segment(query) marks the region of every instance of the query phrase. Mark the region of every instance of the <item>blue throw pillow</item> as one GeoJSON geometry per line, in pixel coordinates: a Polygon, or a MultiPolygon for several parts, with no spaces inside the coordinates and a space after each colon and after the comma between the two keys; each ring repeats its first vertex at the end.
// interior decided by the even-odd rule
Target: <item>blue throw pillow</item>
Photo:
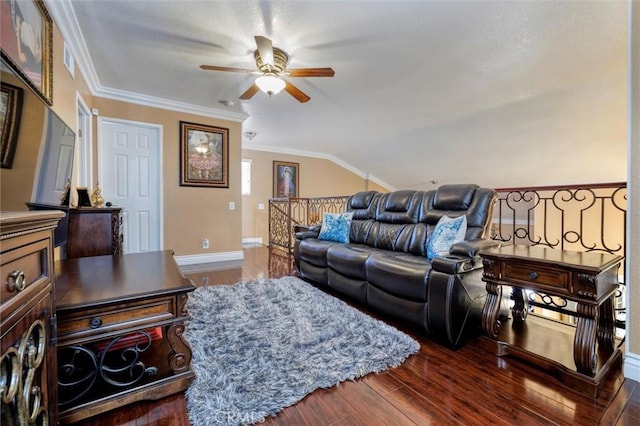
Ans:
{"type": "Polygon", "coordinates": [[[350,213],[333,214],[335,213],[324,213],[320,233],[318,237],[319,240],[333,241],[345,243],[349,243],[349,237],[350,229],[353,213],[349,212],[350,213]]]}
{"type": "Polygon", "coordinates": [[[427,259],[432,261],[435,256],[449,254],[449,251],[452,245],[458,242],[464,241],[467,227],[467,223],[465,214],[456,218],[451,218],[445,215],[441,217],[427,243],[427,259]]]}

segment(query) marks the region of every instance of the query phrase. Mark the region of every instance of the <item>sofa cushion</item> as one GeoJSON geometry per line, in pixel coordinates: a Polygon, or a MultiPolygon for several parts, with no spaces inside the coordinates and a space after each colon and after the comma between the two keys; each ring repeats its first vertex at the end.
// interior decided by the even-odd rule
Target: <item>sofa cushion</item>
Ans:
{"type": "Polygon", "coordinates": [[[426,290],[431,268],[431,264],[425,257],[399,252],[386,252],[380,251],[371,254],[365,263],[365,267],[367,280],[370,284],[383,290],[387,293],[406,298],[418,301],[426,301],[426,290]]]}
{"type": "Polygon", "coordinates": [[[348,277],[366,280],[365,263],[368,257],[374,252],[380,250],[361,244],[348,244],[344,245],[341,244],[330,247],[327,251],[327,264],[330,269],[348,277]]]}
{"type": "Polygon", "coordinates": [[[317,267],[327,267],[327,250],[332,246],[340,243],[329,241],[325,241],[314,238],[309,238],[301,241],[298,247],[298,254],[300,259],[308,263],[317,267]]]}
{"type": "Polygon", "coordinates": [[[357,300],[362,303],[366,303],[367,287],[369,286],[365,280],[357,279],[352,279],[330,269],[327,269],[327,282],[328,286],[357,300]]]}
{"type": "Polygon", "coordinates": [[[467,224],[465,215],[454,218],[451,218],[447,216],[443,216],[438,222],[434,230],[428,239],[427,248],[427,259],[431,260],[437,255],[449,254],[449,251],[452,245],[458,242],[464,241],[466,233],[467,224]]]}
{"type": "Polygon", "coordinates": [[[348,243],[352,217],[353,217],[353,213],[347,212],[349,213],[324,213],[323,216],[322,226],[318,238],[320,240],[341,242],[344,243],[348,243]]]}

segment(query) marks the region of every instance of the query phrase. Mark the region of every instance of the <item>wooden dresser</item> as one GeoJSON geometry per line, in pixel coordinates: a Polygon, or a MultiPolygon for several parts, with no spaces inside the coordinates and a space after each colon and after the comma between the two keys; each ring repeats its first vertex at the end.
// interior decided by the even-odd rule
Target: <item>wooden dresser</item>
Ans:
{"type": "Polygon", "coordinates": [[[55,335],[55,326],[53,304],[54,281],[53,266],[53,231],[64,214],[60,211],[15,212],[0,212],[0,237],[1,247],[0,270],[3,282],[0,291],[0,308],[1,358],[0,385],[2,389],[2,416],[0,423],[4,425],[57,424],[56,377],[56,353],[52,340],[55,335]]]}
{"type": "Polygon", "coordinates": [[[116,255],[122,253],[122,242],[123,244],[121,209],[114,207],[103,207],[99,208],[85,207],[69,208],[69,217],[67,249],[67,258],[107,255],[116,255]]]}
{"type": "Polygon", "coordinates": [[[62,260],[56,263],[56,302],[57,322],[59,419],[61,423],[75,422],[139,400],[156,399],[185,390],[194,377],[191,367],[191,349],[182,336],[185,321],[188,317],[185,306],[190,292],[196,288],[190,281],[182,276],[170,250],[114,256],[97,256],[62,260]]]}

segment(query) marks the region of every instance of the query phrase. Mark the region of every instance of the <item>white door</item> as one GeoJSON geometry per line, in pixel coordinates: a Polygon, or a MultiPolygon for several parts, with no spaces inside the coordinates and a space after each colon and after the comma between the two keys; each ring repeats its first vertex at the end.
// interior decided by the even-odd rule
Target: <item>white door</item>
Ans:
{"type": "Polygon", "coordinates": [[[124,241],[123,246],[124,253],[134,253],[158,250],[162,250],[162,212],[161,139],[162,127],[151,124],[104,118],[98,118],[99,182],[104,200],[122,208],[124,241]]]}

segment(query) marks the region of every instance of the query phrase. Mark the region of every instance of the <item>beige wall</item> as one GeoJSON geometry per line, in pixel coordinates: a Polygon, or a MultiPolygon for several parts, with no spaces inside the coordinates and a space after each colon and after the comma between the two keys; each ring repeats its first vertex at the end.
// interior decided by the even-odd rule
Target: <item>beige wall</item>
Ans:
{"type": "MultiPolygon", "coordinates": [[[[242,207],[240,189],[241,123],[187,114],[106,99],[92,96],[79,70],[75,70],[74,79],[63,64],[63,39],[54,24],[53,39],[53,111],[74,130],[77,126],[77,108],[76,99],[78,94],[90,108],[98,108],[102,117],[106,117],[161,125],[163,129],[162,152],[163,198],[164,248],[174,250],[177,255],[200,254],[241,251],[242,207]],[[229,188],[179,187],[179,124],[180,120],[229,128],[229,188]],[[202,238],[209,238],[210,249],[202,249],[202,238]],[[235,201],[237,208],[233,212],[228,209],[228,201],[235,201]]],[[[24,203],[30,199],[33,182],[33,172],[37,161],[41,135],[33,133],[42,130],[42,117],[24,116],[21,131],[24,135],[17,150],[13,169],[2,169],[2,210],[26,210],[24,203]],[[18,176],[28,172],[29,176],[18,176]]],[[[93,120],[94,183],[97,179],[97,119],[93,120]]],[[[25,102],[38,102],[34,94],[25,93],[25,102]]],[[[78,170],[77,157],[74,172],[78,170]]]]}
{"type": "MultiPolygon", "coordinates": [[[[164,211],[164,248],[174,250],[177,255],[187,255],[237,251],[241,250],[242,216],[242,203],[240,182],[241,174],[240,166],[241,156],[241,123],[182,113],[101,98],[95,98],[91,107],[99,110],[100,116],[104,117],[148,123],[162,126],[162,164],[164,211]],[[225,128],[229,128],[229,188],[208,188],[179,186],[180,170],[179,121],[185,121],[225,128]],[[202,241],[206,237],[210,242],[209,249],[202,249],[202,241]],[[236,210],[229,210],[228,205],[232,200],[236,205],[236,210]]],[[[94,131],[94,152],[98,153],[96,147],[98,134],[94,131]]],[[[94,180],[96,182],[98,170],[96,166],[94,180]]]]}
{"type": "Polygon", "coordinates": [[[241,158],[251,160],[251,195],[243,196],[242,238],[261,238],[264,245],[268,245],[268,201],[273,195],[273,161],[281,161],[299,163],[299,197],[304,198],[349,195],[366,189],[386,192],[386,189],[357,175],[329,160],[304,156],[283,154],[247,149],[243,149],[241,158]],[[258,209],[259,204],[265,205],[263,210],[258,209]]]}
{"type": "Polygon", "coordinates": [[[46,110],[42,101],[31,91],[14,75],[3,72],[1,78],[3,83],[8,83],[17,87],[23,87],[21,124],[18,130],[18,136],[12,167],[0,169],[0,206],[2,210],[22,211],[27,210],[25,203],[30,201],[34,182],[40,146],[44,136],[42,132],[46,110]]]}

